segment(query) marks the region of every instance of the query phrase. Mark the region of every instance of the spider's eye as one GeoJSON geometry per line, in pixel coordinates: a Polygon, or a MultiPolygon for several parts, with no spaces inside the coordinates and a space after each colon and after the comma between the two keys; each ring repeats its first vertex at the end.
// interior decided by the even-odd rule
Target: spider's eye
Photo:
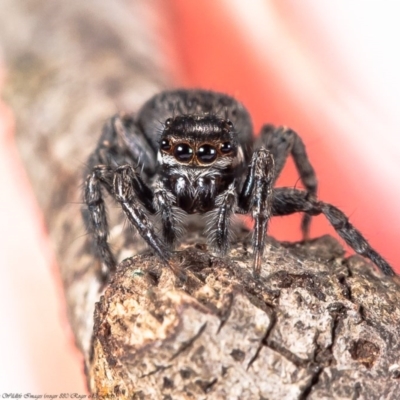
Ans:
{"type": "Polygon", "coordinates": [[[163,139],[161,142],[161,149],[167,151],[171,149],[171,145],[168,139],[163,139]]]}
{"type": "Polygon", "coordinates": [[[226,142],[221,144],[221,148],[220,149],[222,153],[226,154],[230,152],[231,152],[232,148],[232,146],[230,142],[226,142]]]}
{"type": "Polygon", "coordinates": [[[177,160],[183,162],[188,162],[192,159],[193,155],[193,150],[189,145],[185,143],[181,143],[176,146],[174,150],[174,155],[177,160]]]}
{"type": "Polygon", "coordinates": [[[229,120],[225,120],[224,123],[223,130],[227,131],[228,132],[233,130],[233,123],[229,120]]]}
{"type": "Polygon", "coordinates": [[[199,148],[197,153],[197,157],[201,163],[206,164],[211,163],[216,159],[217,155],[217,150],[213,146],[206,144],[204,144],[199,148]]]}
{"type": "Polygon", "coordinates": [[[168,118],[165,122],[165,126],[168,127],[172,124],[172,118],[168,118]]]}

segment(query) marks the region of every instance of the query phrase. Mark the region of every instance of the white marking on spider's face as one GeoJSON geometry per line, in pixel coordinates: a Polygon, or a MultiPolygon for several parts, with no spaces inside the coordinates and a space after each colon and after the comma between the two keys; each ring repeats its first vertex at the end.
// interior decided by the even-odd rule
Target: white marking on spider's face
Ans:
{"type": "Polygon", "coordinates": [[[180,166],[181,164],[172,156],[168,154],[164,154],[159,151],[157,155],[157,160],[160,166],[161,165],[176,166],[180,166]]]}
{"type": "MultiPolygon", "coordinates": [[[[208,167],[212,168],[212,167],[220,169],[224,169],[229,167],[235,163],[235,159],[233,159],[229,157],[219,157],[214,163],[209,166],[208,167]]],[[[208,166],[204,166],[206,167],[208,166]]]]}
{"type": "Polygon", "coordinates": [[[241,146],[238,146],[236,156],[233,158],[226,156],[219,157],[212,165],[214,167],[219,168],[217,169],[222,169],[230,167],[235,167],[243,163],[244,161],[244,156],[243,151],[241,146]]]}
{"type": "Polygon", "coordinates": [[[181,170],[177,169],[176,172],[181,175],[185,177],[185,179],[189,182],[196,183],[194,184],[198,185],[199,180],[209,179],[213,179],[218,176],[221,176],[221,172],[217,169],[213,168],[189,168],[191,169],[181,170]]]}
{"type": "Polygon", "coordinates": [[[237,153],[236,157],[235,158],[232,162],[232,166],[235,167],[243,163],[244,161],[244,157],[243,150],[241,146],[238,146],[237,153]]]}
{"type": "Polygon", "coordinates": [[[160,151],[158,151],[157,156],[157,160],[160,165],[164,164],[163,163],[163,156],[160,151]]]}
{"type": "Polygon", "coordinates": [[[182,193],[186,190],[187,182],[187,180],[183,177],[179,177],[176,182],[175,188],[176,192],[178,195],[182,193]]]}
{"type": "Polygon", "coordinates": [[[243,150],[241,146],[238,146],[237,155],[237,160],[238,164],[243,163],[244,159],[244,157],[243,150]]]}

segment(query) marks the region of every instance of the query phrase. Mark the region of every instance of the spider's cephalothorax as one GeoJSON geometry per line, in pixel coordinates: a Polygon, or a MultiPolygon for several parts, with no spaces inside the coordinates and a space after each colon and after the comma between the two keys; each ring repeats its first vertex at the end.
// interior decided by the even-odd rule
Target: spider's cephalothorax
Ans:
{"type": "Polygon", "coordinates": [[[304,212],[302,226],[303,236],[307,239],[311,216],[323,213],[343,239],[357,252],[369,258],[387,275],[394,275],[392,268],[369,244],[361,234],[349,222],[347,217],[335,206],[316,200],[317,184],[315,173],[309,161],[301,138],[290,129],[265,125],[257,139],[254,138],[251,120],[245,108],[233,98],[224,94],[200,90],[178,90],[163,92],[153,97],[144,105],[137,115],[117,115],[106,123],[97,148],[89,160],[89,168],[85,183],[84,200],[87,207],[83,213],[86,225],[95,245],[98,257],[102,260],[109,272],[115,270],[116,262],[107,241],[109,231],[102,189],[103,188],[120,204],[129,221],[162,260],[168,264],[173,247],[177,240],[181,222],[177,210],[181,209],[189,214],[212,213],[208,232],[209,242],[218,254],[227,253],[229,245],[230,221],[233,214],[251,214],[254,221],[253,248],[255,274],[259,273],[264,250],[269,219],[277,214],[281,216],[299,212],[304,212]],[[305,190],[289,188],[273,188],[289,154],[292,155],[305,190]],[[157,234],[149,215],[158,213],[161,217],[162,235],[157,234]],[[134,168],[140,163],[142,167],[140,173],[134,168]]]}
{"type": "Polygon", "coordinates": [[[188,213],[203,213],[212,210],[215,206],[216,197],[226,190],[239,174],[244,164],[244,156],[242,148],[237,141],[232,122],[213,115],[200,116],[192,115],[186,115],[168,119],[165,123],[165,127],[160,140],[160,148],[158,154],[158,159],[160,166],[159,174],[164,187],[176,197],[176,205],[188,213]]]}

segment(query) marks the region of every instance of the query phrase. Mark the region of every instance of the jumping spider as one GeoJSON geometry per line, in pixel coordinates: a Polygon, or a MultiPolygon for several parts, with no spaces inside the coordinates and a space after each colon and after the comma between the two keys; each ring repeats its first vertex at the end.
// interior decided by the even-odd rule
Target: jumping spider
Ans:
{"type": "Polygon", "coordinates": [[[97,254],[110,273],[116,269],[116,261],[107,241],[109,232],[103,195],[102,187],[119,203],[130,222],[163,262],[168,264],[180,229],[177,207],[188,214],[212,212],[213,216],[208,236],[210,243],[219,254],[224,254],[228,251],[231,215],[236,214],[251,214],[254,221],[253,246],[255,274],[259,274],[266,241],[268,223],[271,216],[281,216],[299,212],[304,213],[302,224],[303,237],[307,239],[311,216],[323,213],[341,237],[358,253],[372,260],[385,275],[394,276],[394,270],[369,244],[361,234],[349,223],[348,219],[338,208],[316,199],[317,183],[315,172],[309,161],[301,138],[292,129],[264,125],[259,136],[255,139],[249,113],[237,100],[224,94],[200,90],[176,90],[163,92],[147,101],[136,116],[129,115],[115,116],[105,124],[98,146],[89,159],[88,175],[85,182],[84,199],[88,209],[84,212],[84,220],[97,250],[97,254]],[[290,153],[292,155],[305,190],[290,188],[273,188],[290,153]],[[161,216],[162,238],[158,235],[148,215],[157,213],[161,216]],[[140,172],[134,167],[140,164],[142,168],[140,172]],[[111,159],[115,166],[110,166],[111,159]]]}

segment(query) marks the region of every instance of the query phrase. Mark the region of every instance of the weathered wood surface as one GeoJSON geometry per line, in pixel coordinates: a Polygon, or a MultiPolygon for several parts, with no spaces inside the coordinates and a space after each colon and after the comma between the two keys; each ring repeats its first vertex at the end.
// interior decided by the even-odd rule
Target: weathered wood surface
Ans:
{"type": "Polygon", "coordinates": [[[400,387],[399,341],[400,297],[398,285],[374,272],[369,264],[357,256],[343,260],[343,250],[333,237],[325,236],[306,245],[282,245],[271,239],[260,279],[254,279],[251,272],[250,239],[243,232],[228,259],[222,259],[210,256],[201,238],[194,237],[177,256],[176,264],[181,263],[182,276],[178,278],[169,270],[161,267],[156,258],[145,255],[125,260],[96,308],[96,318],[93,360],[90,374],[92,387],[101,388],[102,393],[135,393],[137,399],[304,399],[356,399],[397,399],[400,387]]]}
{"type": "Polygon", "coordinates": [[[87,355],[89,351],[93,322],[94,303],[99,299],[98,265],[88,252],[86,233],[80,214],[82,197],[81,190],[84,166],[99,137],[103,123],[115,112],[138,108],[146,99],[163,88],[166,72],[160,73],[168,67],[156,45],[156,38],[152,36],[146,23],[145,13],[150,11],[146,2],[122,0],[114,1],[91,0],[87,1],[50,2],[43,0],[4,0],[0,17],[0,37],[7,77],[3,96],[15,111],[16,125],[16,140],[39,204],[43,210],[50,237],[56,250],[68,308],[70,322],[75,333],[78,347],[87,355]]]}
{"type": "Polygon", "coordinates": [[[143,14],[148,12],[148,2],[89,0],[85,1],[51,2],[40,0],[3,0],[0,16],[0,38],[7,74],[4,96],[15,112],[18,145],[39,202],[44,212],[49,232],[57,254],[70,321],[77,344],[84,356],[89,388],[94,393],[120,398],[155,399],[398,399],[400,391],[400,299],[398,283],[382,276],[360,257],[343,258],[343,251],[335,240],[326,236],[308,244],[288,245],[270,239],[260,279],[254,279],[250,268],[252,256],[248,232],[240,230],[229,257],[222,259],[212,256],[197,229],[191,227],[174,260],[176,275],[147,252],[141,240],[124,227],[117,210],[111,207],[112,229],[111,241],[122,262],[109,284],[103,287],[98,279],[99,264],[91,255],[80,216],[80,194],[81,172],[88,154],[94,147],[104,120],[117,110],[136,110],[142,102],[166,85],[165,60],[158,50],[143,14]]]}

